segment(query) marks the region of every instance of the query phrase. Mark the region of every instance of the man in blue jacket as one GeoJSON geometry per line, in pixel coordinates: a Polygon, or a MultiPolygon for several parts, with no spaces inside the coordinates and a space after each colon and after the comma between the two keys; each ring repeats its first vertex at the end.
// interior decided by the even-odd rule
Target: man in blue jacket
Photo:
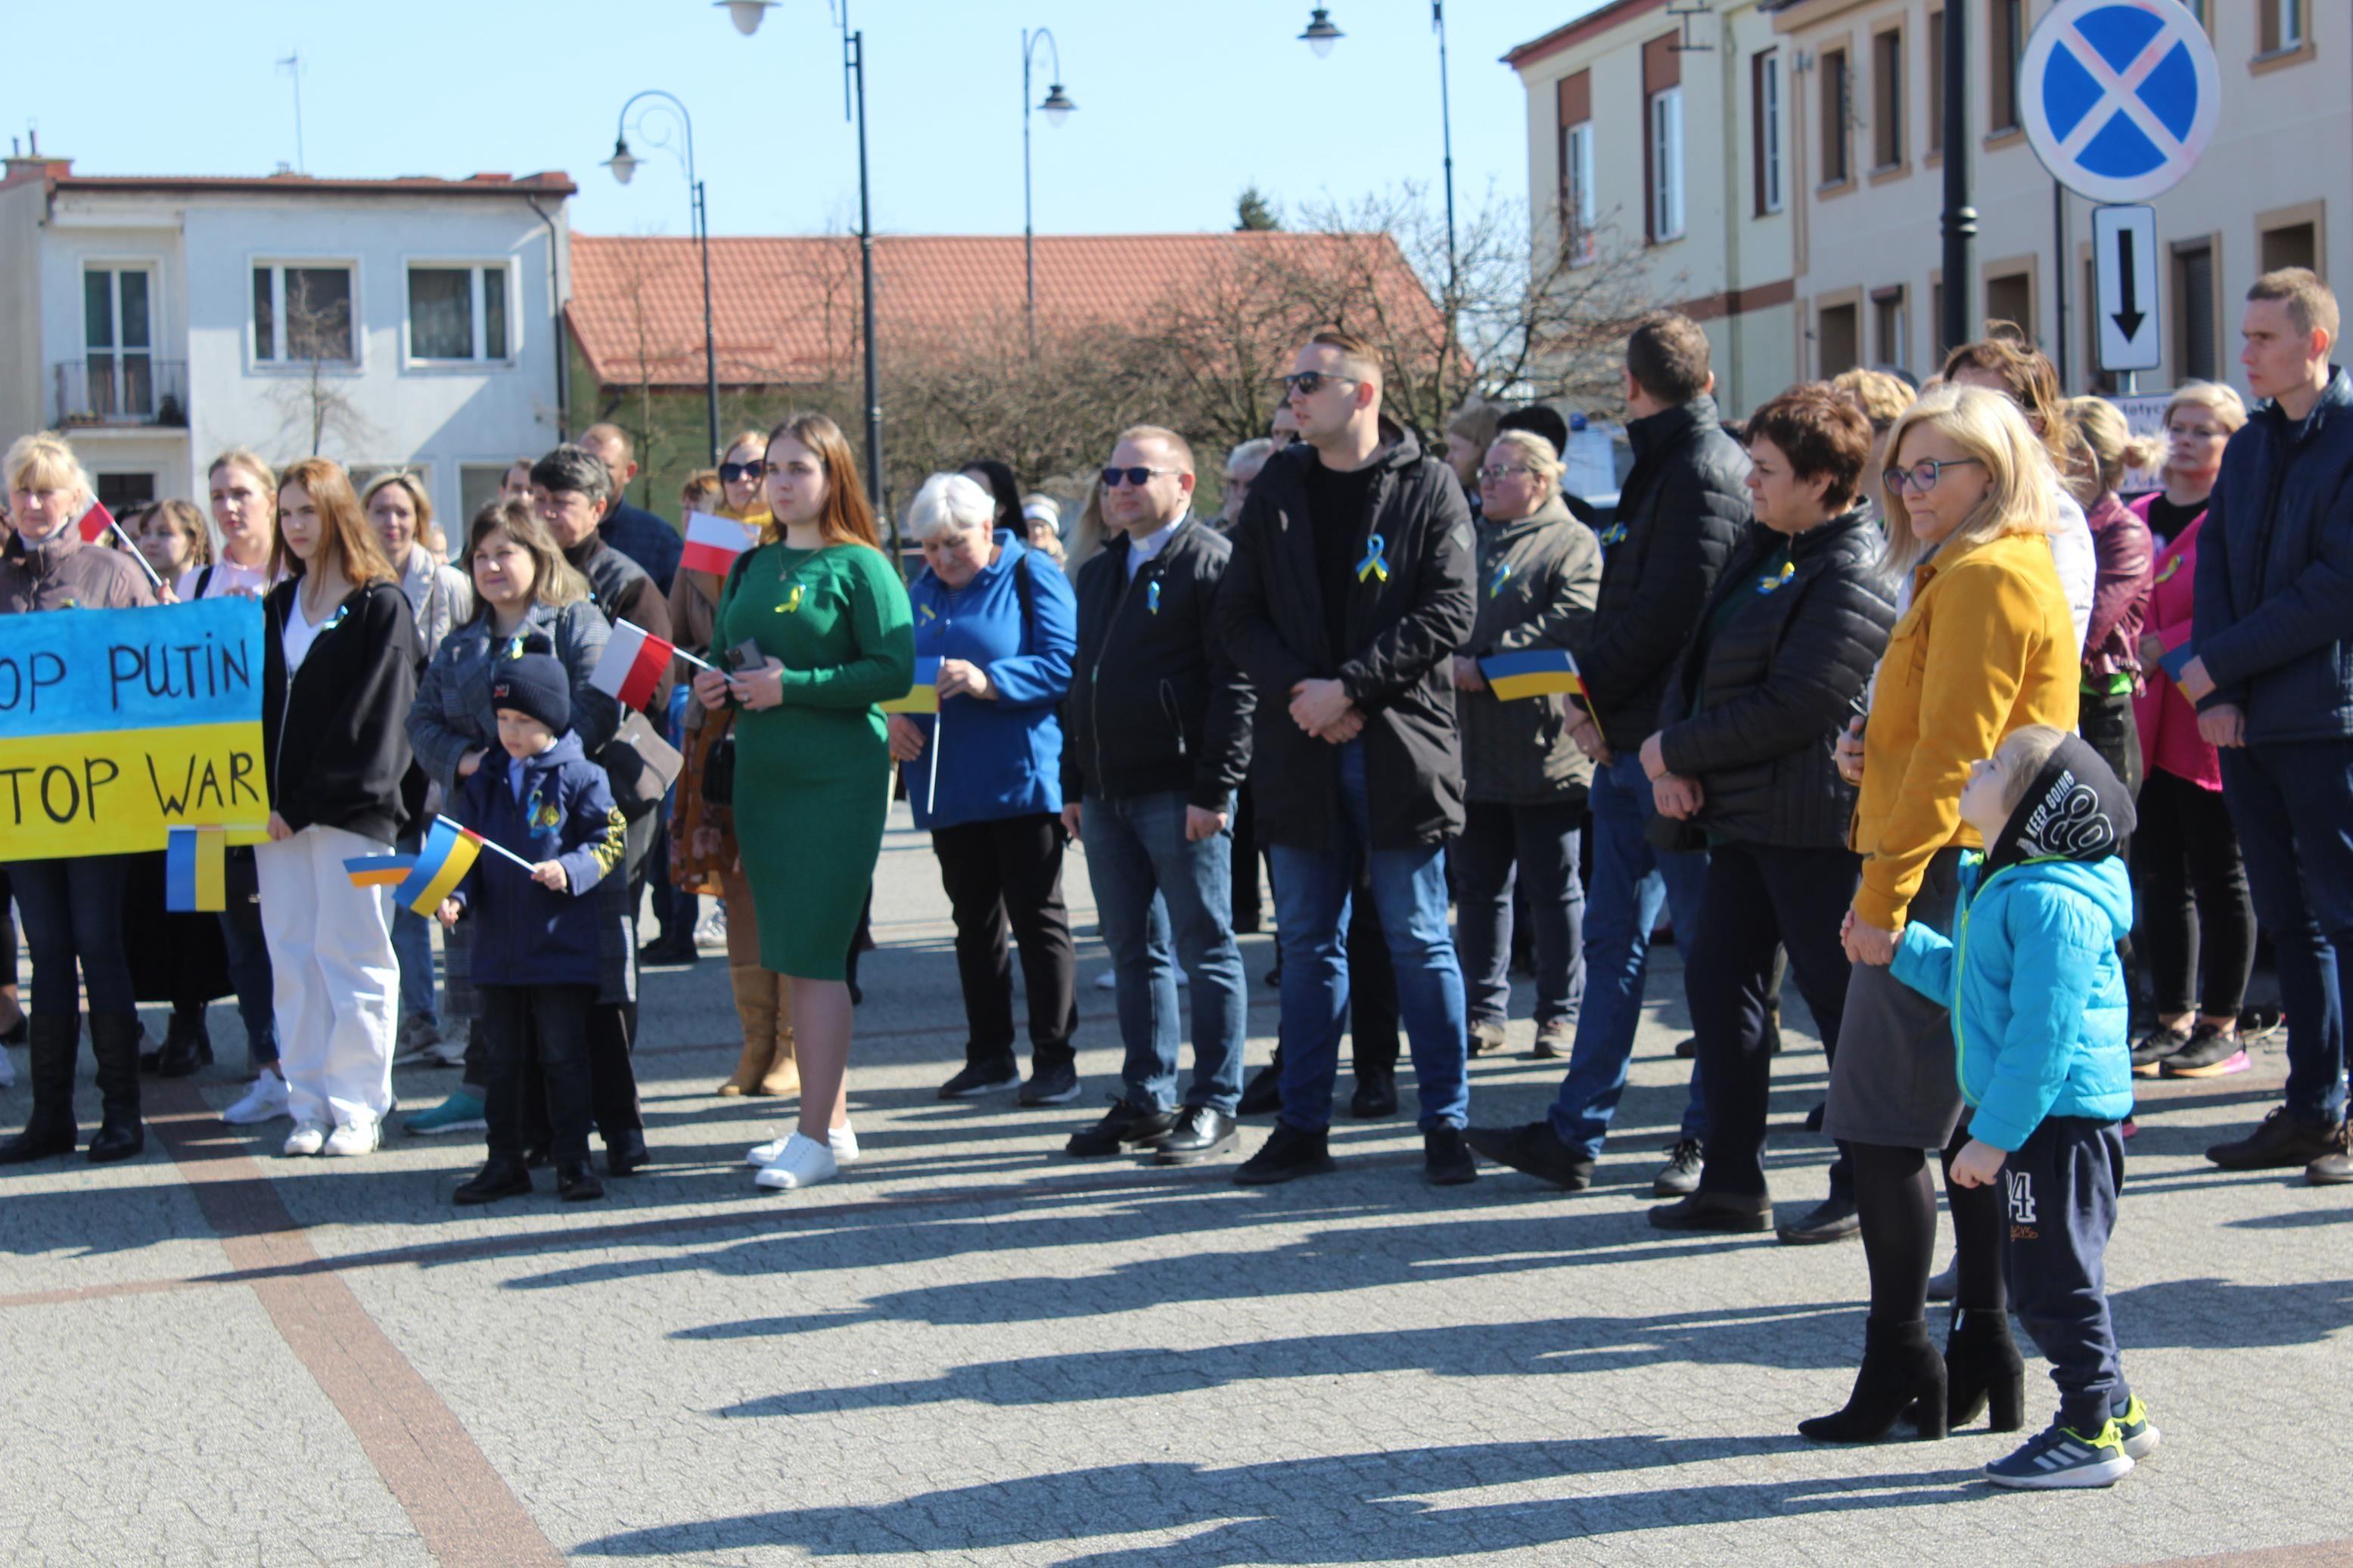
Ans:
{"type": "Polygon", "coordinates": [[[2289,1041],[2285,1099],[2249,1137],[2209,1149],[2208,1158],[2229,1170],[2306,1166],[2307,1180],[2327,1185],[2353,1182],[2346,1112],[2346,1019],[2353,1014],[2353,381],[2329,360],[2340,325],[2337,300],[2308,268],[2267,272],[2248,293],[2242,358],[2251,392],[2264,402],[2230,442],[2211,499],[2195,577],[2193,657],[2180,677],[2207,742],[2219,747],[2225,800],[2239,836],[2256,915],[2274,939],[2289,1041]]]}

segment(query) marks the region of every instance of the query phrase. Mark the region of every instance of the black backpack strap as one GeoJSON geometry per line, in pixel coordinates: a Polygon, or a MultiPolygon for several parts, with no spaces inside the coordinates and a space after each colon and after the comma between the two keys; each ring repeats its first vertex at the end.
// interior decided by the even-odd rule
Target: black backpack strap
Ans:
{"type": "Polygon", "coordinates": [[[1019,646],[1026,650],[1034,643],[1035,610],[1034,606],[1036,589],[1031,571],[1037,552],[1026,551],[1015,569],[1015,581],[1020,617],[1021,640],[1019,646]]]}
{"type": "Polygon", "coordinates": [[[195,585],[192,601],[201,601],[205,596],[215,570],[213,565],[208,563],[200,570],[195,585]]]}

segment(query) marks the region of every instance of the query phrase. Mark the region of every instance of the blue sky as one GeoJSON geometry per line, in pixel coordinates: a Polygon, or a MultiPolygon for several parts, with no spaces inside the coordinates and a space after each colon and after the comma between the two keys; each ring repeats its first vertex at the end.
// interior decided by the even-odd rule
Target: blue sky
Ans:
{"type": "MultiPolygon", "coordinates": [[[[855,142],[843,112],[838,37],[822,0],[786,0],[747,40],[706,0],[413,0],[396,5],[329,0],[246,0],[226,8],[171,0],[115,0],[103,6],[16,6],[8,26],[12,58],[57,68],[14,72],[0,94],[0,135],[37,124],[43,151],[91,174],[263,174],[295,157],[292,89],[275,60],[301,52],[304,161],[313,174],[364,176],[565,169],[580,185],[573,226],[603,234],[687,232],[687,190],[678,165],[632,137],[648,163],[625,191],[604,171],[621,103],[638,88],[665,87],[689,101],[715,233],[788,233],[856,225],[855,142]]],[[[1058,132],[1033,119],[1039,232],[1148,232],[1229,226],[1239,189],[1254,182],[1287,210],[1325,195],[1342,200],[1413,178],[1437,190],[1440,163],[1436,48],[1426,0],[1330,0],[1331,19],[1347,35],[1326,60],[1294,40],[1308,20],[1306,0],[1188,0],[1153,7],[1121,0],[853,0],[852,22],[868,35],[870,130],[878,230],[903,233],[1018,233],[1021,226],[1020,37],[1023,26],[1051,28],[1077,113],[1058,132]]],[[[1456,0],[1448,10],[1458,198],[1470,210],[1492,184],[1514,199],[1525,195],[1525,98],[1502,53],[1595,6],[1600,0],[1456,0]]],[[[1041,50],[1037,91],[1051,69],[1041,50]]]]}

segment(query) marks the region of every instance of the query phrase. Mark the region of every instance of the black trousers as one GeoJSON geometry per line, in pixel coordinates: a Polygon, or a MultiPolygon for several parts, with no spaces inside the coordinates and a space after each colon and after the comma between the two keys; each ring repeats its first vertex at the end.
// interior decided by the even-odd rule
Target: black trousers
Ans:
{"type": "Polygon", "coordinates": [[[86,991],[91,1015],[135,1013],[136,1002],[125,942],[123,908],[132,856],[99,855],[15,862],[9,868],[13,892],[22,914],[25,938],[30,951],[34,995],[29,1012],[37,1016],[75,1016],[81,1008],[79,991],[86,991]]]}
{"type": "Polygon", "coordinates": [[[2000,1185],[2007,1225],[2006,1265],[2010,1309],[2048,1361],[2061,1397],[2060,1420],[2079,1433],[2096,1434],[2115,1408],[2129,1400],[2105,1291],[2103,1256],[2115,1226],[2125,1168],[2125,1147],[2118,1124],[2072,1117],[2049,1117],[2005,1161],[2000,1185]]]}
{"type": "Polygon", "coordinates": [[[1013,985],[1008,927],[1018,943],[1029,1008],[1033,1068],[1071,1064],[1077,1025],[1075,953],[1060,884],[1065,831],[1059,816],[1043,813],[934,829],[932,839],[956,929],[955,951],[968,1026],[967,1058],[976,1063],[1014,1055],[1013,985]]]}
{"type": "Polygon", "coordinates": [[[485,1044],[485,1110],[489,1151],[520,1157],[525,1147],[543,1142],[555,1156],[586,1155],[593,1113],[588,1038],[597,987],[589,984],[481,985],[478,989],[485,1044]]]}
{"type": "Polygon", "coordinates": [[[1395,971],[1388,946],[1366,879],[1360,878],[1358,894],[1351,900],[1351,920],[1345,944],[1350,974],[1350,1033],[1352,1061],[1356,1076],[1394,1076],[1400,1053],[1400,1020],[1395,971]]]}
{"type": "Polygon", "coordinates": [[[1232,820],[1230,858],[1232,893],[1231,929],[1237,935],[1255,933],[1261,930],[1261,911],[1259,853],[1256,842],[1254,796],[1247,780],[1238,787],[1232,820]]]}
{"type": "MultiPolygon", "coordinates": [[[[1859,882],[1860,858],[1848,850],[1727,843],[1712,846],[1697,930],[1686,948],[1686,988],[1710,1112],[1702,1189],[1759,1197],[1768,1192],[1763,1163],[1770,1075],[1768,1008],[1775,997],[1776,951],[1786,947],[1788,966],[1820,1032],[1827,1056],[1835,1056],[1852,966],[1842,949],[1839,928],[1859,882]]],[[[1849,1162],[1843,1146],[1830,1173],[1833,1196],[1852,1190],[1849,1162]]]]}
{"type": "Polygon", "coordinates": [[[2111,768],[2130,793],[2137,795],[2142,785],[2143,760],[2130,692],[2104,695],[2084,694],[2080,700],[2079,731],[2083,738],[2111,768]]]}
{"type": "Polygon", "coordinates": [[[2200,1011],[2216,1016],[2235,1016],[2242,1006],[2255,957],[2256,924],[2238,839],[2223,795],[2161,769],[2149,773],[2137,801],[2138,824],[2130,852],[2139,888],[2143,955],[2156,1008],[2161,1016],[2200,1011]]]}

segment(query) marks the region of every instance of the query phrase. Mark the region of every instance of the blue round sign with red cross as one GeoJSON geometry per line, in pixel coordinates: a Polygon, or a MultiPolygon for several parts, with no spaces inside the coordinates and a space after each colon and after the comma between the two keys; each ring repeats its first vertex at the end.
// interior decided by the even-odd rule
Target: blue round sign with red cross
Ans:
{"type": "Polygon", "coordinates": [[[2179,0],[2060,0],[2031,34],[2021,61],[2018,100],[2029,139],[2042,163],[2063,185],[2100,203],[2141,203],[2169,188],[2188,173],[2211,137],[2219,109],[2220,74],[2206,27],[2179,0]]]}

